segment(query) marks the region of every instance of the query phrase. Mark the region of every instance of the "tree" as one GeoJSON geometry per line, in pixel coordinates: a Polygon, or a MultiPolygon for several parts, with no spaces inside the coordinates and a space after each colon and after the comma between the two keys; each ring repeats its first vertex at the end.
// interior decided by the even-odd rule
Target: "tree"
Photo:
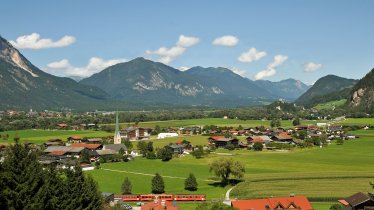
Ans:
{"type": "Polygon", "coordinates": [[[86,163],[90,163],[90,155],[88,150],[84,149],[82,153],[81,161],[86,163]]]}
{"type": "Polygon", "coordinates": [[[203,146],[199,145],[199,146],[194,148],[192,154],[191,152],[192,156],[193,156],[197,159],[201,158],[205,155],[204,154],[203,146]]]}
{"type": "Polygon", "coordinates": [[[132,190],[132,185],[128,177],[125,177],[125,178],[122,184],[121,188],[122,194],[131,194],[132,190]]]}
{"type": "Polygon", "coordinates": [[[164,146],[164,147],[161,151],[161,157],[162,161],[168,161],[172,159],[173,155],[173,149],[168,146],[164,146]]]}
{"type": "Polygon", "coordinates": [[[147,143],[144,141],[139,141],[137,145],[137,148],[139,151],[143,156],[144,157],[146,157],[147,151],[147,143]]]}
{"type": "Polygon", "coordinates": [[[147,144],[147,152],[153,152],[154,151],[153,142],[151,141],[150,140],[147,144]]]}
{"type": "Polygon", "coordinates": [[[239,125],[238,128],[238,130],[243,130],[243,129],[242,125],[239,125]]]}
{"type": "Polygon", "coordinates": [[[163,178],[157,173],[156,173],[154,177],[152,179],[152,193],[159,194],[164,193],[165,191],[164,189],[165,187],[163,178]]]}
{"type": "Polygon", "coordinates": [[[221,178],[221,182],[224,184],[227,184],[229,180],[230,175],[232,175],[237,178],[242,178],[245,172],[245,168],[244,164],[238,161],[234,161],[233,159],[225,158],[218,158],[220,159],[216,159],[208,166],[210,166],[209,171],[214,173],[217,177],[221,178]]]}
{"type": "Polygon", "coordinates": [[[229,150],[234,150],[235,149],[235,145],[229,142],[228,142],[225,148],[229,150]]]}
{"type": "Polygon", "coordinates": [[[131,141],[129,140],[124,140],[123,144],[125,145],[128,150],[131,150],[133,147],[133,145],[131,141]]]}
{"type": "Polygon", "coordinates": [[[191,172],[187,178],[186,177],[185,184],[185,189],[191,191],[196,191],[198,186],[198,185],[197,181],[195,177],[191,172]]]}
{"type": "Polygon", "coordinates": [[[292,123],[294,127],[295,126],[300,125],[300,121],[299,117],[296,117],[293,121],[292,123]]]}
{"type": "Polygon", "coordinates": [[[343,145],[344,141],[342,138],[341,138],[337,139],[337,140],[336,144],[339,145],[343,145]]]}
{"type": "Polygon", "coordinates": [[[254,143],[253,148],[254,151],[262,151],[263,149],[263,144],[259,142],[255,142],[257,143],[254,143]]]}

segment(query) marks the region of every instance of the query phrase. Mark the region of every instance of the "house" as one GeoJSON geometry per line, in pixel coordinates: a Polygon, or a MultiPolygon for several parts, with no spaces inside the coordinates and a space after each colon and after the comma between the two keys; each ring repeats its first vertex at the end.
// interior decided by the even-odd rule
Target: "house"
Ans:
{"type": "Polygon", "coordinates": [[[235,200],[231,202],[231,206],[240,210],[251,210],[249,209],[258,210],[289,210],[293,209],[304,210],[313,210],[313,207],[305,196],[296,196],[294,197],[280,197],[270,198],[251,200],[235,200]]]}
{"type": "Polygon", "coordinates": [[[51,139],[49,140],[44,144],[48,147],[51,146],[60,146],[64,144],[62,140],[60,139],[51,139]]]}
{"type": "Polygon", "coordinates": [[[157,139],[162,139],[172,137],[176,137],[179,135],[176,133],[159,133],[157,139]]]}
{"type": "Polygon", "coordinates": [[[257,136],[251,135],[246,138],[248,146],[249,145],[251,145],[257,142],[263,143],[264,144],[268,144],[272,142],[273,141],[269,136],[263,135],[257,136]]]}
{"type": "Polygon", "coordinates": [[[238,147],[239,143],[239,140],[234,138],[226,138],[223,136],[212,136],[208,139],[210,147],[220,148],[224,148],[230,143],[236,147],[238,147]]]}
{"type": "Polygon", "coordinates": [[[65,129],[69,126],[67,124],[59,123],[61,124],[58,124],[55,126],[59,129],[65,129]]]}
{"type": "Polygon", "coordinates": [[[118,154],[121,149],[122,149],[126,154],[128,150],[126,146],[122,144],[107,144],[103,146],[103,150],[111,150],[118,154]]]}
{"type": "Polygon", "coordinates": [[[152,129],[149,128],[133,127],[132,126],[121,130],[120,133],[121,139],[136,140],[145,140],[149,139],[152,129]]]}
{"type": "Polygon", "coordinates": [[[79,136],[72,136],[67,138],[68,142],[79,143],[81,142],[82,138],[79,136]]]}
{"type": "Polygon", "coordinates": [[[102,143],[102,139],[100,138],[90,138],[88,139],[83,139],[82,142],[85,142],[95,144],[101,144],[102,143]]]}
{"type": "Polygon", "coordinates": [[[167,146],[170,147],[173,151],[175,154],[183,154],[183,153],[185,146],[184,144],[171,144],[167,146]]]}
{"type": "Polygon", "coordinates": [[[89,150],[84,147],[79,147],[61,146],[50,146],[44,150],[44,153],[48,156],[52,156],[56,158],[54,159],[63,159],[73,157],[79,158],[85,149],[88,153],[89,150]]]}
{"type": "Polygon", "coordinates": [[[289,134],[286,132],[283,132],[279,133],[275,135],[271,136],[271,138],[274,142],[281,143],[286,143],[291,144],[295,143],[293,141],[293,137],[289,134]]]}
{"type": "Polygon", "coordinates": [[[344,199],[338,201],[344,206],[344,210],[357,210],[370,209],[374,209],[374,195],[370,193],[365,193],[359,192],[357,193],[344,199]]]}
{"type": "Polygon", "coordinates": [[[178,210],[180,209],[175,203],[168,201],[161,200],[156,198],[157,199],[153,202],[147,203],[140,207],[142,208],[139,209],[144,210],[178,210]]]}
{"type": "Polygon", "coordinates": [[[74,143],[69,146],[74,147],[82,147],[86,148],[90,150],[100,150],[104,147],[103,146],[102,144],[94,144],[78,143],[74,143]]]}

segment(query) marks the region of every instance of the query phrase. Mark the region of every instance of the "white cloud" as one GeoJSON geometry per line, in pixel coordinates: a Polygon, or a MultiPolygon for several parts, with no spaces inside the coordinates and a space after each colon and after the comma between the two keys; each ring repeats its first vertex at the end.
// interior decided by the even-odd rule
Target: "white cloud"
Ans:
{"type": "Polygon", "coordinates": [[[72,44],[76,41],[75,37],[71,36],[65,36],[60,39],[61,40],[54,41],[50,39],[44,39],[46,38],[41,39],[39,34],[37,33],[31,33],[33,34],[21,36],[16,39],[16,41],[11,40],[10,43],[15,47],[19,49],[33,49],[54,48],[65,47],[72,44]]]}
{"type": "Polygon", "coordinates": [[[228,69],[230,69],[230,70],[239,75],[243,77],[246,77],[244,76],[248,73],[246,72],[248,71],[234,67],[232,67],[228,69]]]}
{"type": "Polygon", "coordinates": [[[180,67],[179,68],[180,71],[185,71],[189,69],[190,69],[190,67],[182,66],[180,67]]]}
{"type": "Polygon", "coordinates": [[[322,66],[322,64],[314,63],[315,62],[311,62],[304,64],[304,71],[307,72],[313,72],[321,68],[322,66]]]}
{"type": "Polygon", "coordinates": [[[63,59],[59,61],[54,62],[47,64],[47,66],[44,70],[52,74],[60,76],[74,76],[87,77],[104,69],[107,67],[126,61],[126,59],[115,59],[105,60],[101,58],[97,57],[94,57],[90,58],[87,65],[83,67],[75,67],[71,65],[68,59],[63,59]]]}
{"type": "Polygon", "coordinates": [[[219,37],[215,39],[212,43],[214,45],[228,46],[233,47],[231,46],[236,46],[239,41],[240,40],[236,37],[231,35],[227,35],[225,36],[219,37]]]}
{"type": "Polygon", "coordinates": [[[161,47],[158,49],[154,51],[148,50],[145,51],[146,54],[153,55],[151,54],[158,55],[160,58],[157,60],[165,64],[169,64],[170,63],[185,52],[187,48],[192,46],[198,43],[199,42],[199,38],[195,37],[190,37],[182,35],[180,35],[178,40],[175,46],[169,48],[165,47],[161,47]]]}
{"type": "Polygon", "coordinates": [[[195,37],[190,37],[182,35],[180,35],[179,38],[178,42],[176,44],[177,46],[186,47],[190,47],[198,43],[199,42],[199,38],[195,37]]]}
{"type": "Polygon", "coordinates": [[[266,69],[259,72],[255,75],[255,80],[259,80],[264,78],[266,77],[270,77],[276,74],[276,68],[280,65],[284,63],[288,58],[288,56],[282,55],[277,55],[275,56],[274,57],[274,61],[268,65],[266,69]]]}
{"type": "Polygon", "coordinates": [[[267,53],[263,51],[257,51],[257,49],[256,48],[252,48],[247,51],[248,52],[243,52],[238,58],[239,61],[241,62],[245,62],[249,63],[250,62],[259,60],[267,55],[267,53]]]}

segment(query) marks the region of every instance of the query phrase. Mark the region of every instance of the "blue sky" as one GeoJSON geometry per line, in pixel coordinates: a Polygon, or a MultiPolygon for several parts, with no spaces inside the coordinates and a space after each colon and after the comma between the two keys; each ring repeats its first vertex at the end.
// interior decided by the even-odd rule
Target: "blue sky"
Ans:
{"type": "Polygon", "coordinates": [[[60,76],[72,75],[79,76],[87,76],[115,63],[126,61],[139,57],[145,57],[155,61],[161,61],[173,67],[183,69],[194,66],[213,67],[226,67],[251,79],[264,79],[276,81],[293,77],[309,84],[326,75],[331,74],[349,78],[361,78],[374,67],[374,1],[293,1],[289,0],[229,1],[203,1],[199,0],[179,1],[160,0],[146,1],[25,1],[11,0],[3,2],[0,17],[1,29],[0,34],[5,38],[13,41],[19,50],[33,63],[41,69],[60,76]],[[214,45],[214,40],[221,37],[214,45]]]}

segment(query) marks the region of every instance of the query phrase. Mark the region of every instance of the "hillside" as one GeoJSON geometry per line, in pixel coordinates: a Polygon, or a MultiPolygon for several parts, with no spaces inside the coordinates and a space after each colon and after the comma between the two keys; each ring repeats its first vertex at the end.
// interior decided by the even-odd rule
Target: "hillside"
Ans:
{"type": "Polygon", "coordinates": [[[372,69],[365,77],[358,81],[358,83],[351,89],[349,100],[347,101],[347,105],[355,111],[359,111],[373,114],[374,112],[374,69],[372,69]]]}
{"type": "Polygon", "coordinates": [[[298,80],[292,79],[287,79],[277,82],[273,82],[266,80],[257,80],[256,79],[255,84],[262,88],[266,89],[267,91],[280,98],[286,99],[292,101],[296,99],[306,92],[306,91],[311,87],[307,85],[298,80]]]}
{"type": "Polygon", "coordinates": [[[29,61],[5,39],[0,36],[0,86],[1,90],[0,97],[0,110],[9,109],[32,109],[37,110],[48,109],[59,110],[63,109],[84,110],[91,110],[96,108],[96,104],[102,103],[109,97],[107,93],[97,88],[90,86],[80,84],[71,79],[58,77],[49,74],[42,71],[36,67],[29,61]]]}
{"type": "Polygon", "coordinates": [[[345,97],[345,95],[357,82],[357,80],[344,78],[333,75],[328,75],[321,78],[315,82],[315,84],[295,101],[296,104],[311,107],[319,103],[322,103],[334,100],[338,100],[343,99],[340,97],[345,97]]]}

